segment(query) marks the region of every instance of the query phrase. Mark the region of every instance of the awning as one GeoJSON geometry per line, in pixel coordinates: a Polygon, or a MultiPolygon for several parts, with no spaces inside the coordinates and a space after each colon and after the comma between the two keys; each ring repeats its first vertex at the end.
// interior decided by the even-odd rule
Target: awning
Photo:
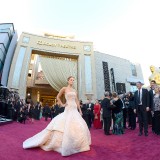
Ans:
{"type": "Polygon", "coordinates": [[[143,84],[144,84],[144,81],[145,80],[141,79],[134,77],[127,77],[127,82],[131,83],[135,83],[140,82],[143,84]]]}

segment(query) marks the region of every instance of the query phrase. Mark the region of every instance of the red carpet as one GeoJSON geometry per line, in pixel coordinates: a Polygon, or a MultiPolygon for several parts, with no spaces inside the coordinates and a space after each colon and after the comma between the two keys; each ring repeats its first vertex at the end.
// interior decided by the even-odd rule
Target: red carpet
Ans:
{"type": "Polygon", "coordinates": [[[137,136],[139,130],[133,131],[127,129],[125,134],[120,136],[111,135],[106,137],[101,129],[96,130],[91,128],[92,141],[91,150],[87,152],[80,153],[67,157],[62,157],[59,153],[52,151],[46,152],[38,148],[25,150],[21,147],[24,140],[32,136],[46,127],[49,122],[45,122],[43,118],[41,121],[35,121],[33,125],[28,122],[24,125],[16,122],[2,126],[0,126],[0,160],[64,160],[62,159],[69,160],[89,160],[87,159],[96,160],[139,160],[137,159],[144,160],[160,160],[159,153],[160,155],[160,136],[153,135],[150,130],[148,137],[143,136],[141,137],[137,136]]]}

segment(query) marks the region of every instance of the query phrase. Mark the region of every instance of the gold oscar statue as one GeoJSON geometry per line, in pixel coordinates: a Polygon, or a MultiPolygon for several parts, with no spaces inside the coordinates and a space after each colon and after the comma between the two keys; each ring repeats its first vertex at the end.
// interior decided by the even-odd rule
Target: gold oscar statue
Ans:
{"type": "Polygon", "coordinates": [[[160,85],[160,69],[155,67],[156,66],[151,65],[150,68],[151,73],[152,73],[149,78],[150,83],[152,80],[155,80],[158,85],[160,85]]]}

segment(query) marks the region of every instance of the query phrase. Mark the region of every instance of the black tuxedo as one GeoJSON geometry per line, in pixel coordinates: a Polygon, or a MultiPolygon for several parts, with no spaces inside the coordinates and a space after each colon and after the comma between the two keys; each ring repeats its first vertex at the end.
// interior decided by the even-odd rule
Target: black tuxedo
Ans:
{"type": "Polygon", "coordinates": [[[59,113],[60,106],[57,104],[55,105],[53,111],[54,109],[54,117],[56,117],[59,113]]]}
{"type": "Polygon", "coordinates": [[[144,132],[146,133],[148,133],[148,128],[147,113],[146,108],[149,107],[150,102],[149,99],[149,93],[147,89],[142,89],[141,106],[139,103],[139,97],[138,90],[135,92],[134,97],[135,107],[138,112],[139,126],[140,133],[142,133],[143,131],[143,126],[144,128],[144,132]]]}
{"type": "Polygon", "coordinates": [[[87,108],[86,104],[82,104],[81,106],[81,110],[83,115],[82,116],[86,123],[89,128],[88,114],[87,108]]]}
{"type": "Polygon", "coordinates": [[[153,105],[154,103],[153,102],[154,94],[152,89],[149,90],[149,94],[150,104],[149,102],[150,106],[149,104],[150,109],[153,109],[153,105]]]}
{"type": "Polygon", "coordinates": [[[38,120],[40,119],[40,117],[41,105],[37,104],[35,107],[35,119],[38,120]]]}
{"type": "MultiPolygon", "coordinates": [[[[153,111],[153,107],[154,103],[153,102],[154,94],[152,89],[149,90],[150,106],[149,104],[149,106],[152,111],[153,111]]],[[[151,110],[148,115],[149,123],[152,123],[152,130],[154,133],[154,115],[152,118],[151,110]]]]}
{"type": "Polygon", "coordinates": [[[150,103],[149,101],[150,112],[149,110],[147,114],[148,116],[148,124],[150,124],[151,126],[152,122],[152,117],[151,110],[153,107],[153,100],[154,94],[152,89],[150,89],[149,92],[149,99],[150,103]]]}
{"type": "Polygon", "coordinates": [[[22,105],[20,101],[17,101],[15,105],[14,104],[15,112],[15,119],[17,120],[19,112],[20,112],[20,107],[21,109],[22,105]]]}
{"type": "Polygon", "coordinates": [[[51,111],[49,106],[47,104],[43,109],[43,113],[45,117],[46,122],[47,121],[49,116],[51,115],[51,111]]]}
{"type": "Polygon", "coordinates": [[[105,134],[109,134],[111,123],[111,110],[110,99],[106,98],[104,98],[101,103],[101,105],[103,109],[103,115],[102,113],[103,117],[104,125],[104,130],[105,134]]]}
{"type": "Polygon", "coordinates": [[[91,128],[91,126],[94,120],[94,113],[93,112],[94,108],[94,104],[92,103],[88,104],[86,104],[86,111],[87,109],[86,113],[88,118],[86,119],[88,119],[88,123],[87,123],[89,128],[91,128]],[[89,108],[90,108],[90,109],[89,110],[89,108]]]}
{"type": "Polygon", "coordinates": [[[65,109],[66,108],[61,106],[59,109],[59,114],[63,113],[65,109]]]}
{"type": "Polygon", "coordinates": [[[129,122],[129,127],[131,127],[131,129],[135,129],[136,127],[136,114],[134,112],[135,105],[134,102],[134,96],[130,97],[129,98],[128,110],[129,122]]]}

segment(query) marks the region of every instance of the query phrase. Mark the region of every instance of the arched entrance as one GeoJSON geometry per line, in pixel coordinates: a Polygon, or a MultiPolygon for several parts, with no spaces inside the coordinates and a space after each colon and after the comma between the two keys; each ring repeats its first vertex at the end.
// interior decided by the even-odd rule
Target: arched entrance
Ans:
{"type": "Polygon", "coordinates": [[[40,101],[45,105],[47,102],[50,106],[56,103],[56,97],[58,93],[61,88],[67,85],[67,79],[70,75],[75,77],[75,84],[74,88],[77,90],[77,79],[78,66],[77,61],[78,57],[74,57],[65,55],[60,55],[52,53],[52,55],[49,54],[51,53],[41,52],[33,49],[32,53],[29,67],[27,80],[26,97],[27,102],[33,101],[33,103],[37,103],[35,102],[40,101]]]}

